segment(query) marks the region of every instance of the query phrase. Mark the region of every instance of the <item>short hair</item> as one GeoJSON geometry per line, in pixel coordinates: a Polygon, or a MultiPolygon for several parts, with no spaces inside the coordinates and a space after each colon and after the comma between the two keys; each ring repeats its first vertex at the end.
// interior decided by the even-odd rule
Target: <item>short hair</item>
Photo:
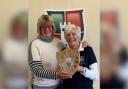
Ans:
{"type": "Polygon", "coordinates": [[[41,28],[42,27],[52,26],[55,33],[55,26],[54,21],[52,17],[48,15],[41,15],[43,16],[39,17],[37,24],[37,29],[38,35],[41,35],[41,30],[40,32],[41,28]]]}
{"type": "Polygon", "coordinates": [[[81,31],[80,27],[73,24],[69,25],[67,25],[64,30],[64,34],[65,40],[68,33],[70,33],[70,32],[72,29],[73,27],[75,31],[76,29],[77,35],[79,38],[80,40],[81,38],[81,31]]]}

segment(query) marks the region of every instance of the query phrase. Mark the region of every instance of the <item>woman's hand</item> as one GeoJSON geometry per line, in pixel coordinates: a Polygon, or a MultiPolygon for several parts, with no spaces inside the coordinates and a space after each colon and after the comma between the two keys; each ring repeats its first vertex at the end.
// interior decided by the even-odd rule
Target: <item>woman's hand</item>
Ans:
{"type": "Polygon", "coordinates": [[[76,71],[82,73],[83,73],[84,69],[85,68],[81,66],[77,66],[76,71]]]}
{"type": "Polygon", "coordinates": [[[82,47],[85,48],[88,46],[88,42],[84,40],[82,43],[82,47]]]}
{"type": "Polygon", "coordinates": [[[57,71],[57,76],[62,79],[69,79],[73,77],[67,72],[63,71],[59,71],[58,73],[57,71]]]}

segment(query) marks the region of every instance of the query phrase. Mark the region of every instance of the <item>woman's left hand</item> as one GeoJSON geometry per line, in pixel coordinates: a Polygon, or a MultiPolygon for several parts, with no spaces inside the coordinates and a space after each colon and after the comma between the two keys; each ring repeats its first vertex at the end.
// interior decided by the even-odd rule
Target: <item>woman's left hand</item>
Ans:
{"type": "Polygon", "coordinates": [[[85,68],[81,66],[77,66],[76,71],[79,72],[83,73],[84,69],[85,68]]]}
{"type": "Polygon", "coordinates": [[[82,47],[85,48],[88,46],[88,42],[84,40],[82,43],[82,47]]]}

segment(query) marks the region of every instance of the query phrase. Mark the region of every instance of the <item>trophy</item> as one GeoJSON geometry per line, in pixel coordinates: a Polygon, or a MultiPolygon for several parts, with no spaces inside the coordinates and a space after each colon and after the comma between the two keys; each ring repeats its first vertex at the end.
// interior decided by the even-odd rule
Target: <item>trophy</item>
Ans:
{"type": "Polygon", "coordinates": [[[58,52],[57,51],[57,56],[59,67],[59,71],[65,71],[71,74],[72,75],[76,72],[76,68],[79,64],[80,57],[80,53],[79,50],[72,50],[72,49],[68,47],[63,50],[58,52]]]}

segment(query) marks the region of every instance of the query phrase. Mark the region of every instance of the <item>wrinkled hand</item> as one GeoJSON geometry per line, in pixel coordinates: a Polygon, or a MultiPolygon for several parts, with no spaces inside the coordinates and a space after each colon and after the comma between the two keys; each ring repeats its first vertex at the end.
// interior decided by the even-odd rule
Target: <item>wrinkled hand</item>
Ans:
{"type": "Polygon", "coordinates": [[[84,40],[82,43],[82,47],[85,48],[88,46],[88,42],[84,40]]]}
{"type": "Polygon", "coordinates": [[[58,73],[57,71],[57,76],[62,79],[69,79],[73,77],[67,72],[63,71],[59,71],[58,73]]]}
{"type": "Polygon", "coordinates": [[[82,73],[83,73],[84,69],[85,68],[81,66],[77,66],[76,71],[82,73]]]}

